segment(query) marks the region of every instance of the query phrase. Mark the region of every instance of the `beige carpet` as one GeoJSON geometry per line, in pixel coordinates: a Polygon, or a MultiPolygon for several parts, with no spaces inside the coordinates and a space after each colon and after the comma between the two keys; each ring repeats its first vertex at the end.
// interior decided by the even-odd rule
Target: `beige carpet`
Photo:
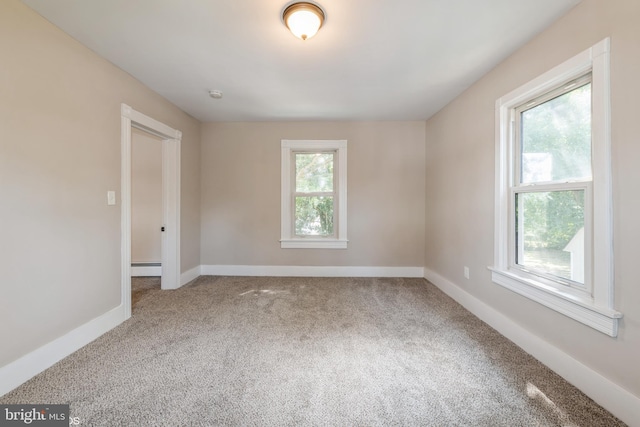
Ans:
{"type": "Polygon", "coordinates": [[[176,291],[146,290],[136,305],[131,319],[2,398],[0,403],[70,403],[72,417],[79,417],[83,425],[102,426],[462,426],[618,426],[622,423],[423,279],[246,278],[208,276],[176,291]]]}
{"type": "Polygon", "coordinates": [[[131,277],[131,296],[132,310],[134,310],[139,301],[148,293],[153,290],[160,290],[161,286],[161,277],[131,277]]]}

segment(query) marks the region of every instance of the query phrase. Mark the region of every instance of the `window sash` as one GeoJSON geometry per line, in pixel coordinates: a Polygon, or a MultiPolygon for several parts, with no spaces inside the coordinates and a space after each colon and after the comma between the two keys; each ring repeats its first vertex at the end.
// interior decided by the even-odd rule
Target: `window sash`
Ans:
{"type": "Polygon", "coordinates": [[[292,199],[292,229],[291,234],[297,238],[306,238],[333,239],[337,238],[337,214],[336,209],[337,201],[335,195],[332,191],[331,193],[294,193],[292,199]],[[333,228],[331,234],[302,234],[296,232],[296,223],[298,219],[296,215],[296,200],[301,197],[332,197],[332,216],[333,228]]]}
{"type": "MultiPolygon", "coordinates": [[[[576,78],[572,78],[544,92],[522,102],[510,110],[511,125],[510,152],[510,184],[508,202],[509,207],[508,268],[525,277],[530,277],[547,285],[563,291],[567,291],[583,298],[591,296],[593,291],[592,269],[590,267],[593,261],[593,206],[592,202],[593,194],[593,179],[525,183],[521,182],[522,176],[522,125],[521,121],[522,113],[534,108],[592,82],[592,72],[591,71],[576,78]],[[516,238],[517,226],[522,224],[522,218],[516,218],[516,202],[518,194],[569,191],[584,191],[585,198],[584,205],[584,262],[585,266],[584,277],[584,284],[555,275],[547,271],[530,268],[517,263],[518,243],[516,238]]],[[[592,178],[593,176],[593,142],[591,155],[592,163],[592,178]]]]}
{"type": "MultiPolygon", "coordinates": [[[[336,189],[338,175],[337,150],[291,150],[291,175],[292,173],[291,180],[292,185],[291,187],[294,193],[306,193],[304,192],[297,192],[297,181],[296,177],[297,167],[296,156],[299,154],[332,154],[333,171],[332,192],[335,193],[336,189]]],[[[310,194],[313,192],[305,192],[310,194]]]]}
{"type": "MultiPolygon", "coordinates": [[[[571,92],[587,84],[592,84],[592,73],[590,72],[577,78],[571,79],[542,94],[527,100],[511,110],[511,119],[512,127],[511,134],[512,138],[511,143],[511,152],[513,153],[512,166],[511,164],[512,172],[511,183],[515,186],[542,185],[548,182],[523,183],[521,182],[522,176],[523,153],[522,152],[522,113],[532,109],[561,96],[571,92]]],[[[593,142],[591,143],[591,179],[579,180],[567,180],[547,181],[550,183],[555,183],[578,181],[593,181],[593,142]]],[[[591,134],[593,139],[593,111],[592,114],[592,130],[591,134]]],[[[591,97],[593,98],[593,86],[591,97]]]]}
{"type": "Polygon", "coordinates": [[[536,280],[541,280],[547,285],[583,297],[590,297],[593,291],[593,279],[591,266],[593,261],[593,187],[592,182],[575,182],[552,184],[513,186],[509,193],[509,224],[508,263],[509,269],[515,271],[524,276],[531,276],[536,280]],[[584,277],[584,284],[567,279],[544,271],[526,267],[517,263],[518,243],[516,237],[517,225],[522,223],[516,216],[516,202],[518,194],[556,192],[561,191],[584,191],[584,262],[585,266],[584,277]]]}
{"type": "Polygon", "coordinates": [[[338,182],[338,161],[337,150],[291,150],[291,177],[292,189],[290,210],[292,219],[290,233],[297,238],[308,239],[336,239],[338,235],[338,229],[339,225],[337,220],[338,210],[338,195],[336,191],[336,187],[338,182]],[[297,185],[296,174],[297,170],[296,163],[296,154],[333,154],[333,191],[329,192],[298,192],[296,187],[297,185]],[[326,235],[300,234],[296,233],[296,223],[297,219],[296,212],[296,197],[315,197],[333,197],[333,233],[326,235]]]}

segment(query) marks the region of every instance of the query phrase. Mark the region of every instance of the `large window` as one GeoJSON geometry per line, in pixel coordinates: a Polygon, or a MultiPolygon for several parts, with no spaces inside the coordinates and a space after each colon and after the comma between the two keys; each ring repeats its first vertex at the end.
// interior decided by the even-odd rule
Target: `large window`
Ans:
{"type": "Polygon", "coordinates": [[[608,79],[609,43],[607,39],[498,100],[496,106],[497,159],[495,265],[491,268],[493,281],[564,314],[612,336],[617,335],[617,321],[622,315],[613,309],[612,233],[611,225],[609,84],[608,79]]]}
{"type": "Polygon", "coordinates": [[[551,281],[560,288],[566,287],[583,291],[591,280],[585,280],[585,259],[592,240],[589,203],[585,211],[585,201],[590,201],[592,193],[591,140],[591,75],[590,73],[546,93],[542,97],[527,101],[514,109],[513,120],[515,124],[514,176],[512,188],[514,256],[514,266],[551,281]]]}
{"type": "Polygon", "coordinates": [[[282,140],[282,203],[281,248],[346,248],[346,141],[300,141],[282,140]]]}

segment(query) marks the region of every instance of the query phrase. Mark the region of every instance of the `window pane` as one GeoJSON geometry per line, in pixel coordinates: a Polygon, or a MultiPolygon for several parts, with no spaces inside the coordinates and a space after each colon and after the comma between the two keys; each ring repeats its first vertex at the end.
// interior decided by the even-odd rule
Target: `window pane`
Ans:
{"type": "Polygon", "coordinates": [[[584,190],[573,190],[571,191],[562,191],[531,193],[521,193],[516,195],[516,247],[516,263],[525,267],[584,284],[584,190]]]}
{"type": "Polygon", "coordinates": [[[295,174],[295,192],[333,192],[333,173],[334,153],[295,153],[295,160],[296,167],[295,174]]]}
{"type": "Polygon", "coordinates": [[[333,218],[334,208],[332,196],[295,196],[295,234],[299,236],[329,236],[333,235],[333,218]]]}
{"type": "Polygon", "coordinates": [[[539,105],[521,113],[521,150],[522,154],[521,163],[521,183],[591,179],[591,84],[589,83],[539,105]]]}

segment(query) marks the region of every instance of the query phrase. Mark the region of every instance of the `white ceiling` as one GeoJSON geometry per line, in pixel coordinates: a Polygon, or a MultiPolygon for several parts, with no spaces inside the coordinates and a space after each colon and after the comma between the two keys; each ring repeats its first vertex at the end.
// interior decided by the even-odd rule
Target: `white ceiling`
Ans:
{"type": "Polygon", "coordinates": [[[28,5],[83,44],[129,73],[191,115],[202,121],[323,120],[423,120],[434,114],[507,56],[577,4],[579,0],[319,0],[328,18],[315,38],[305,41],[295,38],[282,23],[281,14],[288,2],[284,0],[22,0],[28,5]],[[225,93],[221,100],[213,99],[207,94],[213,88],[225,93]]]}

